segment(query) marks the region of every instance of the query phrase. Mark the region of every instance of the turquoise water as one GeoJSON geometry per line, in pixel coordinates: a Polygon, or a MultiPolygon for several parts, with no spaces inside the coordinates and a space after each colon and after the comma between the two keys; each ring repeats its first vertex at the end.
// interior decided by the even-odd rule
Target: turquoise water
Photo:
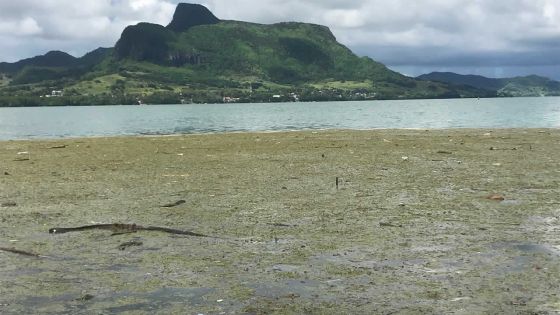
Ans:
{"type": "Polygon", "coordinates": [[[357,129],[402,128],[437,129],[448,128],[560,128],[560,97],[541,98],[464,99],[448,100],[421,100],[309,103],[255,104],[207,104],[185,105],[131,106],[53,107],[19,108],[0,108],[0,140],[47,138],[131,135],[151,134],[155,135],[221,132],[296,130],[313,129],[357,129]]]}

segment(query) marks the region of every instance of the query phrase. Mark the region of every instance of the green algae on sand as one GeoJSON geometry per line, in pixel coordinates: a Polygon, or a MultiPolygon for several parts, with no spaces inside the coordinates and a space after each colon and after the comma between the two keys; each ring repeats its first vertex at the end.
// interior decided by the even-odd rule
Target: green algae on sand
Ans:
{"type": "Polygon", "coordinates": [[[38,313],[57,314],[129,312],[134,314],[235,313],[279,314],[324,313],[554,313],[560,310],[559,218],[560,130],[515,130],[437,130],[316,131],[277,133],[253,133],[151,137],[132,137],[0,142],[1,173],[0,178],[0,202],[14,202],[18,206],[1,208],[0,247],[22,248],[50,259],[27,259],[8,253],[0,253],[0,314],[38,313]],[[147,226],[164,226],[218,236],[225,239],[198,238],[162,233],[140,233],[111,236],[95,230],[74,234],[48,235],[49,226],[77,226],[112,222],[134,222],[147,226]],[[18,152],[30,152],[28,161],[15,161],[18,152]],[[186,201],[175,207],[160,207],[176,200],[186,201]],[[129,241],[143,244],[119,249],[129,241]],[[491,195],[503,196],[503,200],[488,200],[491,195]]]}

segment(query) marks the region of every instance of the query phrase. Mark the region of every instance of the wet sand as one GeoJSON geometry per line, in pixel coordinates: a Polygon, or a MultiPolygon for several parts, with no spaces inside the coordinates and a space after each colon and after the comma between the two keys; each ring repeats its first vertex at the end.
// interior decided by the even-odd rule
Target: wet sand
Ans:
{"type": "Polygon", "coordinates": [[[398,130],[220,134],[159,137],[132,137],[0,142],[0,246],[42,255],[35,257],[0,250],[0,314],[112,314],[419,314],[557,314],[560,310],[560,130],[398,130]],[[101,223],[123,223],[167,227],[215,236],[211,238],[176,235],[155,231],[140,231],[112,236],[108,230],[93,230],[56,235],[47,233],[52,227],[73,227],[101,223]]]}

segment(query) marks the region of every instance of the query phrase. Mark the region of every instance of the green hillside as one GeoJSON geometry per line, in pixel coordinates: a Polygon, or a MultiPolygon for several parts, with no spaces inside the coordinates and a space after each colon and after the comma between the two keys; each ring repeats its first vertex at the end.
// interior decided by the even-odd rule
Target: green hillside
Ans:
{"type": "Polygon", "coordinates": [[[167,27],[148,23],[141,23],[126,28],[113,49],[98,49],[78,59],[58,51],[12,64],[0,63],[0,105],[7,106],[34,105],[159,103],[237,101],[254,102],[304,100],[347,100],[461,97],[489,96],[488,91],[466,86],[458,87],[445,83],[420,80],[401,75],[366,57],[359,57],[339,43],[327,27],[302,23],[283,23],[266,25],[235,21],[221,21],[202,5],[180,4],[171,22],[167,27]],[[49,97],[53,91],[63,91],[63,96],[49,97]]]}
{"type": "Polygon", "coordinates": [[[473,75],[464,75],[448,72],[435,72],[419,76],[418,79],[431,81],[435,81],[450,84],[474,87],[480,89],[486,90],[493,93],[497,96],[506,97],[546,96],[560,96],[560,82],[547,78],[534,75],[522,77],[508,78],[502,78],[496,79],[473,75]]]}

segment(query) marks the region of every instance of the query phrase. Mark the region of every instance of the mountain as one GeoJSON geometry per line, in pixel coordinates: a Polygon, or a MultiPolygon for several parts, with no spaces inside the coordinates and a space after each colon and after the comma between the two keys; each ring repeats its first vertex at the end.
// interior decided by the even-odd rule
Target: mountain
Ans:
{"type": "Polygon", "coordinates": [[[483,76],[471,75],[464,75],[448,72],[434,72],[432,73],[419,76],[418,79],[430,81],[435,81],[450,84],[474,87],[480,89],[495,92],[497,96],[509,97],[528,96],[560,96],[560,82],[547,78],[534,75],[521,77],[507,78],[488,78],[483,76]]]}
{"type": "Polygon", "coordinates": [[[143,102],[156,103],[243,101],[259,102],[300,100],[338,100],[436,98],[492,96],[491,92],[471,86],[458,86],[406,77],[367,57],[360,57],[338,42],[330,30],[325,26],[293,22],[268,25],[236,21],[220,20],[204,6],[184,3],[178,5],[172,21],[166,26],[148,23],[126,26],[114,48],[100,48],[78,59],[62,52],[50,52],[44,55],[12,63],[0,63],[0,105],[114,104],[143,102]],[[64,98],[40,97],[51,94],[52,90],[63,90],[64,98]]]}

